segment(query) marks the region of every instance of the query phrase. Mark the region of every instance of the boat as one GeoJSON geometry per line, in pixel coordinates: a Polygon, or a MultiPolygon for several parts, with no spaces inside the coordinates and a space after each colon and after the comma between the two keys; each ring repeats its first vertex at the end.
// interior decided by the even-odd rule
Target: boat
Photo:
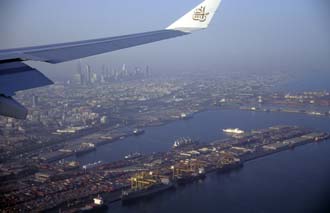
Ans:
{"type": "Polygon", "coordinates": [[[133,130],[133,134],[136,135],[140,135],[144,133],[145,131],[146,130],[136,128],[136,129],[133,130]]]}
{"type": "Polygon", "coordinates": [[[242,167],[243,167],[243,162],[239,160],[237,160],[233,162],[228,164],[221,165],[218,167],[217,168],[217,173],[223,173],[228,172],[233,170],[238,169],[242,167]]]}
{"type": "Polygon", "coordinates": [[[192,114],[181,113],[180,116],[181,119],[186,120],[191,119],[193,117],[192,114]]]}
{"type": "Polygon", "coordinates": [[[142,198],[150,196],[156,193],[157,193],[170,189],[174,187],[174,184],[170,181],[167,178],[166,181],[162,181],[158,183],[156,183],[146,188],[140,189],[131,189],[123,191],[121,196],[122,204],[124,204],[130,202],[135,201],[142,198]]]}
{"type": "Polygon", "coordinates": [[[176,139],[172,147],[173,148],[175,149],[178,148],[186,146],[193,144],[194,144],[197,142],[195,141],[190,138],[181,137],[181,138],[176,139]]]}
{"type": "Polygon", "coordinates": [[[108,207],[104,202],[103,198],[100,195],[98,196],[97,197],[93,199],[93,203],[85,206],[81,208],[79,212],[105,212],[108,208],[108,207]]]}
{"type": "Polygon", "coordinates": [[[245,132],[244,131],[237,128],[233,129],[227,128],[229,129],[223,129],[222,131],[229,134],[244,134],[245,132]]]}
{"type": "Polygon", "coordinates": [[[85,154],[96,150],[96,148],[95,144],[91,143],[84,143],[77,148],[79,149],[74,150],[76,155],[76,156],[80,156],[85,154]]]}
{"type": "Polygon", "coordinates": [[[101,165],[102,163],[102,161],[95,161],[97,162],[87,164],[82,166],[82,168],[86,170],[87,169],[95,168],[96,167],[101,165]]]}
{"type": "Polygon", "coordinates": [[[176,177],[176,183],[179,185],[183,185],[194,182],[195,181],[202,180],[206,178],[206,174],[204,168],[200,168],[198,172],[199,173],[195,173],[183,175],[176,177]]]}
{"type": "Polygon", "coordinates": [[[125,156],[125,159],[134,159],[138,158],[142,156],[142,154],[138,152],[134,152],[136,153],[131,153],[125,156]]]}

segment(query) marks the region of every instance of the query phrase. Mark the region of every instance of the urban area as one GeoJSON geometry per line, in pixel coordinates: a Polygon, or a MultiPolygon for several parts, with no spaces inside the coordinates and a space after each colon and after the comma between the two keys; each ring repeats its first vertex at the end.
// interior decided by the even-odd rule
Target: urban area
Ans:
{"type": "Polygon", "coordinates": [[[144,133],[146,127],[162,125],[178,119],[190,119],[195,113],[211,109],[264,111],[262,112],[304,113],[313,116],[330,116],[330,91],[316,91],[294,92],[276,89],[277,85],[285,79],[285,75],[270,75],[265,77],[255,74],[244,76],[238,74],[222,75],[217,74],[205,76],[197,73],[192,75],[164,76],[155,75],[150,66],[129,68],[125,65],[117,69],[104,66],[98,73],[89,65],[83,65],[80,61],[77,66],[77,70],[72,79],[65,82],[58,82],[51,86],[18,93],[16,98],[30,110],[27,120],[17,120],[10,118],[0,117],[0,202],[1,210],[6,212],[35,210],[40,211],[50,210],[71,212],[84,211],[107,207],[110,202],[120,202],[125,203],[170,189],[174,190],[181,185],[207,178],[207,173],[216,172],[220,173],[239,168],[247,161],[312,142],[321,142],[329,138],[329,133],[293,126],[273,126],[248,132],[238,129],[227,129],[221,130],[229,136],[225,139],[206,143],[188,138],[179,138],[174,142],[172,149],[165,152],[144,155],[140,153],[131,153],[121,160],[109,163],[97,162],[81,166],[80,162],[64,160],[71,156],[77,156],[90,152],[107,143],[120,143],[120,139],[144,133]]]}
{"type": "Polygon", "coordinates": [[[293,149],[297,146],[314,142],[321,142],[330,137],[329,133],[311,131],[311,130],[295,126],[273,126],[273,127],[246,132],[235,129],[224,129],[223,131],[230,134],[230,138],[206,144],[199,143],[188,138],[180,138],[173,144],[173,149],[167,152],[148,155],[143,155],[136,153],[127,156],[122,160],[104,164],[98,163],[82,166],[75,162],[59,161],[55,163],[42,162],[26,165],[18,165],[5,168],[1,167],[1,204],[5,212],[19,211],[35,211],[58,210],[68,212],[89,211],[99,209],[106,209],[109,203],[120,201],[123,205],[151,195],[155,196],[160,192],[178,187],[206,178],[206,174],[210,172],[226,172],[244,166],[244,162],[285,150],[293,149]]]}

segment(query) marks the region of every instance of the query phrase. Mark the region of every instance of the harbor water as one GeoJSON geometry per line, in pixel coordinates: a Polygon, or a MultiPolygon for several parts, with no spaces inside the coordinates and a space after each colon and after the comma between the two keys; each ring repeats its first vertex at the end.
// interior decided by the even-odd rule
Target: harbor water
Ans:
{"type": "MultiPolygon", "coordinates": [[[[145,199],[128,206],[121,206],[120,202],[110,205],[109,212],[218,212],[329,212],[330,196],[330,140],[325,142],[306,145],[295,149],[282,152],[246,163],[243,168],[227,174],[210,174],[204,181],[177,188],[175,191],[168,191],[157,195],[149,199],[145,199]]],[[[237,128],[247,131],[278,125],[296,125],[322,131],[330,132],[330,117],[325,117],[291,113],[256,112],[235,110],[216,110],[198,113],[190,120],[179,120],[162,126],[146,128],[144,135],[134,136],[113,143],[98,147],[97,151],[75,158],[83,164],[98,161],[109,162],[124,158],[128,153],[139,152],[143,154],[148,154],[155,152],[165,151],[171,148],[175,140],[180,137],[190,137],[204,143],[208,143],[214,140],[228,137],[221,130],[228,128],[237,128]]]]}

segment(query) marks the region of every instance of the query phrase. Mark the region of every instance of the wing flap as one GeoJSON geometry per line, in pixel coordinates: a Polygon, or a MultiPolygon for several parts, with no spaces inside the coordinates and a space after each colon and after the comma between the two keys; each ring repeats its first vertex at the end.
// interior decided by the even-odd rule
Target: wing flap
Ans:
{"type": "Polygon", "coordinates": [[[30,89],[34,88],[49,85],[54,83],[46,77],[39,71],[21,62],[12,62],[10,63],[0,64],[0,94],[7,96],[7,97],[15,95],[16,92],[22,90],[30,89]]]}
{"type": "Polygon", "coordinates": [[[11,117],[18,119],[25,119],[27,115],[28,112],[26,108],[19,103],[17,101],[10,97],[5,97],[0,95],[0,115],[11,117]]]}

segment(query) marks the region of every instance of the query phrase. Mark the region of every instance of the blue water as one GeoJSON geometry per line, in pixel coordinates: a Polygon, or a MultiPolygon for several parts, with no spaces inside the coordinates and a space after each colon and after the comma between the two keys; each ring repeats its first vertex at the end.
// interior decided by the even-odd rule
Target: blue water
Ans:
{"type": "Polygon", "coordinates": [[[142,200],[132,205],[123,207],[120,203],[116,203],[110,206],[109,212],[120,212],[124,213],[135,212],[156,212],[160,213],[175,212],[188,212],[192,213],[207,212],[213,213],[224,212],[251,212],[255,213],[274,212],[274,213],[285,212],[292,213],[297,212],[329,212],[330,185],[329,181],[330,175],[330,161],[329,157],[330,149],[330,142],[321,144],[313,144],[301,147],[293,151],[287,151],[270,156],[247,163],[242,169],[228,174],[212,174],[207,177],[204,182],[197,183],[186,186],[173,191],[165,192],[147,200],[142,200]]]}
{"type": "MultiPolygon", "coordinates": [[[[247,163],[243,168],[229,174],[211,174],[201,183],[196,183],[157,195],[151,199],[143,200],[132,205],[123,207],[118,203],[112,204],[107,212],[122,212],[126,213],[135,212],[214,212],[297,212],[330,212],[330,180],[330,141],[317,144],[311,144],[263,158],[247,163]]],[[[319,130],[330,132],[330,117],[316,117],[300,114],[255,112],[232,110],[206,111],[195,115],[193,119],[185,121],[179,120],[163,126],[147,128],[145,134],[137,137],[130,137],[118,142],[100,147],[94,152],[83,156],[77,159],[84,163],[100,160],[107,162],[120,159],[129,152],[139,151],[145,154],[160,151],[166,151],[171,147],[175,138],[182,136],[189,136],[205,143],[225,137],[220,129],[237,127],[248,131],[253,129],[264,128],[275,125],[297,125],[319,130]]]]}
{"type": "Polygon", "coordinates": [[[130,137],[120,141],[102,146],[97,148],[97,151],[90,153],[79,158],[77,160],[84,164],[101,160],[104,162],[109,162],[121,159],[127,154],[131,152],[140,152],[144,154],[148,154],[155,152],[165,151],[171,148],[176,138],[189,136],[194,139],[198,139],[200,142],[205,143],[218,139],[227,137],[223,134],[222,129],[229,128],[239,128],[248,131],[254,129],[264,128],[276,125],[296,125],[330,132],[330,117],[316,117],[299,114],[279,113],[256,112],[233,110],[218,110],[216,111],[209,111],[196,114],[193,119],[187,120],[179,120],[163,126],[147,128],[145,134],[135,137],[130,137]]]}
{"type": "Polygon", "coordinates": [[[325,91],[323,90],[329,91],[330,89],[330,72],[328,71],[312,71],[308,72],[302,73],[297,73],[293,75],[289,75],[288,79],[282,83],[276,86],[276,90],[280,91],[289,92],[287,91],[293,92],[314,91],[325,91]]]}

